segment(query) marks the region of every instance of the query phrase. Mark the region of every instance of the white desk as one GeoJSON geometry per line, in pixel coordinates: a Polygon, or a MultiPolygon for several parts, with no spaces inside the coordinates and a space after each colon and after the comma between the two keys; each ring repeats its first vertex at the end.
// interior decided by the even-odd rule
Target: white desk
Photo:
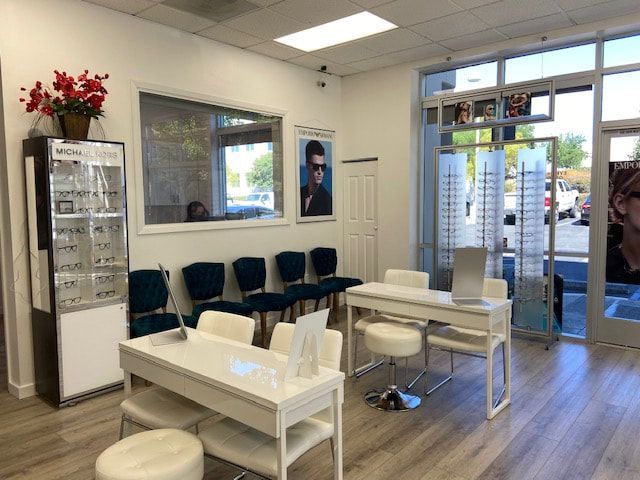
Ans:
{"type": "MultiPolygon", "coordinates": [[[[426,320],[434,320],[456,326],[488,332],[486,353],[487,359],[487,418],[491,419],[510,403],[511,301],[498,298],[484,298],[488,305],[477,306],[457,305],[452,302],[450,292],[431,290],[373,282],[348,288],[346,292],[348,323],[348,376],[354,375],[353,344],[353,307],[360,307],[395,314],[414,317],[426,320]],[[491,346],[491,334],[494,326],[499,323],[505,324],[506,339],[505,344],[505,366],[506,384],[503,400],[494,408],[492,403],[493,389],[493,350],[491,346]]],[[[361,367],[366,369],[369,365],[361,367]]]]}
{"type": "Polygon", "coordinates": [[[298,377],[287,382],[283,381],[287,357],[267,350],[233,341],[189,328],[189,337],[187,341],[163,346],[153,346],[147,336],[120,342],[120,365],[125,374],[125,396],[131,395],[131,374],[137,375],[273,437],[277,439],[278,467],[278,479],[286,479],[287,467],[285,459],[286,447],[286,428],[328,407],[333,407],[334,433],[334,480],[342,479],[342,414],[344,373],[321,367],[319,376],[312,379],[298,377]]]}

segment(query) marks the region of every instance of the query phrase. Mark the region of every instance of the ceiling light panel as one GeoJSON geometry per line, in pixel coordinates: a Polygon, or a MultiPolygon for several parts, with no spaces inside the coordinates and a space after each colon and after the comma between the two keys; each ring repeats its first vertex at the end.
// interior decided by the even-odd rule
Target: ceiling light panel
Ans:
{"type": "Polygon", "coordinates": [[[355,40],[397,28],[396,25],[368,12],[362,12],[344,18],[278,38],[275,41],[298,49],[307,52],[309,52],[355,40]]]}

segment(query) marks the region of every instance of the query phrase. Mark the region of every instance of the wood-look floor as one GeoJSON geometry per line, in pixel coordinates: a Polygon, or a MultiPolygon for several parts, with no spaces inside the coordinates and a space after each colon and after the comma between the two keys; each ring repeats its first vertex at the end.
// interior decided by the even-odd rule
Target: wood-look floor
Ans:
{"type": "MultiPolygon", "coordinates": [[[[640,479],[640,351],[560,341],[546,352],[539,342],[514,338],[512,362],[512,405],[491,421],[485,419],[484,360],[462,356],[456,356],[456,378],[431,396],[415,411],[403,413],[385,413],[371,409],[363,403],[362,394],[371,388],[384,386],[387,382],[386,365],[358,380],[346,379],[343,416],[345,479],[421,479],[444,480],[497,479],[576,479],[621,480],[640,479]]],[[[19,401],[5,392],[0,393],[0,479],[92,479],[95,460],[99,453],[117,440],[122,390],[81,402],[72,408],[56,409],[35,397],[19,401]]],[[[289,470],[290,479],[333,479],[329,445],[325,442],[298,460],[289,470]]],[[[234,470],[206,459],[206,479],[233,478],[234,470]]],[[[448,366],[448,356],[438,352],[433,355],[436,368],[443,374],[448,366]]],[[[346,322],[343,308],[338,323],[332,326],[344,331],[346,322]]],[[[496,376],[500,378],[501,365],[496,365],[496,376]]],[[[421,392],[423,384],[413,387],[421,392]]],[[[144,388],[141,381],[134,388],[144,388]]],[[[419,358],[412,362],[417,367],[419,358]]]]}

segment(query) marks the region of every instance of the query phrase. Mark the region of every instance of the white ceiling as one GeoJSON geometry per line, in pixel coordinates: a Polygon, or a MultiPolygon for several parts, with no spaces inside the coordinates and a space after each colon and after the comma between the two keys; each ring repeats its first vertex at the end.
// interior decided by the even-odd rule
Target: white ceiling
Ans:
{"type": "Polygon", "coordinates": [[[557,29],[640,12],[640,0],[360,0],[83,0],[88,2],[170,26],[224,43],[316,70],[325,64],[329,73],[343,76],[483,45],[521,36],[547,32],[557,29]],[[398,29],[341,45],[308,53],[273,42],[275,38],[360,12],[366,10],[398,25],[398,29]]]}

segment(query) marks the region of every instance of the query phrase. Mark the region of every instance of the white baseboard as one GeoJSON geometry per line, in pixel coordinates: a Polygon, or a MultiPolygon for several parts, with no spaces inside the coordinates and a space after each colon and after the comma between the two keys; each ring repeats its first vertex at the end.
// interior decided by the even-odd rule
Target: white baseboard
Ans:
{"type": "Polygon", "coordinates": [[[19,399],[23,399],[29,397],[36,395],[35,383],[19,386],[12,383],[8,381],[8,390],[10,394],[19,399]]]}

